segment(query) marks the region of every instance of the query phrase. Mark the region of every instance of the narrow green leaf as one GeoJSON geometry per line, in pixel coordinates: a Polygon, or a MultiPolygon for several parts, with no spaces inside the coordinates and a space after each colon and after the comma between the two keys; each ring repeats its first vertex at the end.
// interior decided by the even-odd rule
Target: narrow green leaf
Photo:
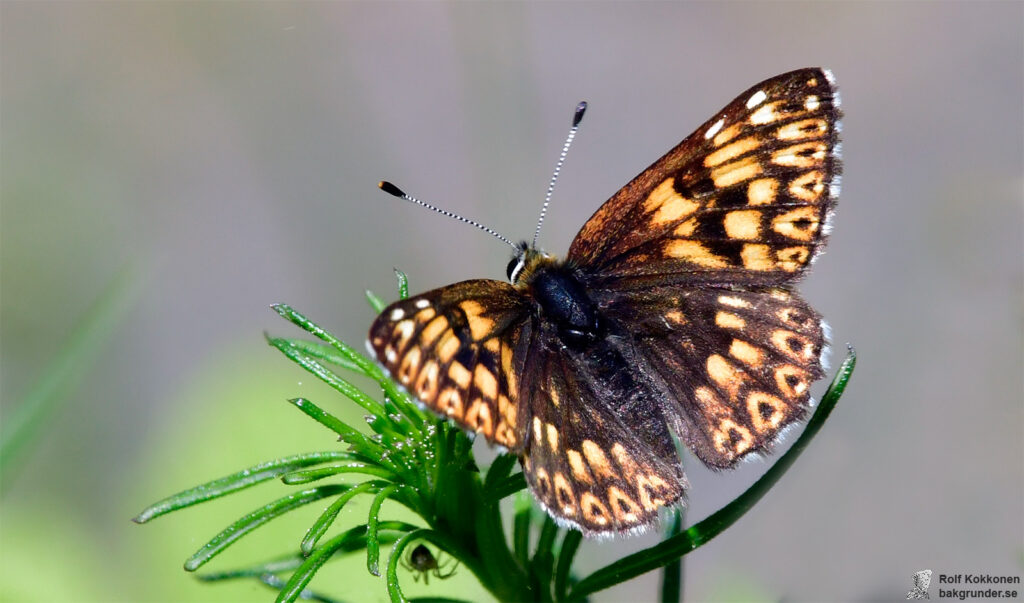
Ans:
{"type": "Polygon", "coordinates": [[[527,486],[524,475],[519,472],[496,481],[484,492],[486,500],[491,501],[498,501],[517,492],[524,490],[527,486]]]}
{"type": "Polygon", "coordinates": [[[299,546],[303,556],[308,556],[314,548],[319,540],[333,523],[344,506],[356,496],[362,493],[376,491],[387,486],[388,482],[381,480],[375,480],[362,483],[341,494],[321,515],[310,528],[299,546]]]}
{"type": "MultiPolygon", "coordinates": [[[[303,315],[286,304],[274,304],[271,308],[284,318],[329,344],[340,352],[354,363],[368,376],[376,381],[384,390],[387,396],[400,406],[402,413],[419,426],[423,424],[424,416],[415,406],[408,394],[400,390],[394,381],[387,377],[384,373],[376,364],[311,321],[303,315]]],[[[381,415],[379,411],[372,414],[381,415]]]]}
{"type": "MultiPolygon", "coordinates": [[[[275,590],[280,591],[287,585],[284,580],[273,574],[266,573],[255,577],[262,583],[275,590]]],[[[308,589],[302,589],[299,594],[299,598],[310,601],[316,601],[322,603],[343,603],[339,600],[336,600],[317,593],[308,589]]]]}
{"type": "Polygon", "coordinates": [[[538,543],[531,564],[534,573],[537,577],[540,584],[541,601],[552,601],[552,585],[554,558],[553,549],[554,542],[558,535],[559,528],[550,515],[546,515],[538,539],[538,543]]]}
{"type": "Polygon", "coordinates": [[[378,314],[382,312],[387,305],[384,301],[370,290],[366,290],[365,295],[368,302],[372,309],[378,314]]]}
{"type": "Polygon", "coordinates": [[[501,454],[492,463],[486,474],[484,485],[485,491],[492,489],[497,483],[508,478],[510,472],[518,460],[518,456],[511,454],[501,454]]]}
{"type": "Polygon", "coordinates": [[[141,524],[168,513],[226,495],[278,477],[301,468],[350,458],[349,453],[332,451],[295,455],[259,464],[229,475],[178,493],[157,502],[143,510],[133,521],[141,524]]]}
{"type": "Polygon", "coordinates": [[[738,497],[702,521],[675,537],[663,541],[656,545],[623,558],[596,571],[575,585],[568,598],[575,601],[663,566],[707,542],[733,524],[757,503],[791,466],[818,432],[844,392],[856,363],[856,355],[852,347],[803,432],[786,453],[756,482],[738,497]]]}
{"type": "Polygon", "coordinates": [[[360,461],[370,464],[379,464],[397,474],[403,472],[405,467],[395,462],[394,458],[384,446],[358,431],[306,399],[302,398],[297,398],[288,401],[310,417],[341,436],[341,440],[351,445],[354,454],[360,461]]]}
{"type": "Polygon", "coordinates": [[[378,466],[366,463],[350,463],[342,465],[336,465],[308,470],[296,471],[282,476],[282,483],[289,485],[301,485],[341,474],[351,473],[369,475],[389,480],[395,480],[396,476],[393,472],[378,466]]]}
{"type": "Polygon", "coordinates": [[[289,358],[337,391],[341,393],[372,414],[382,416],[385,412],[381,404],[367,395],[361,390],[323,365],[318,361],[302,353],[288,345],[277,345],[277,341],[272,339],[270,343],[289,358]]]}
{"type": "MultiPolygon", "coordinates": [[[[6,483],[14,472],[12,462],[22,457],[33,443],[37,441],[37,435],[46,424],[46,419],[66,400],[74,384],[94,361],[101,356],[100,350],[119,324],[120,320],[136,299],[139,288],[131,268],[126,268],[107,285],[99,298],[86,313],[57,354],[40,373],[40,378],[29,390],[12,412],[7,413],[0,429],[0,475],[6,483]]],[[[10,400],[4,400],[5,408],[11,408],[10,400]]]]}
{"type": "Polygon", "coordinates": [[[554,579],[554,584],[555,600],[560,601],[564,600],[567,592],[572,562],[582,540],[582,532],[574,530],[568,530],[564,538],[558,556],[554,579]]]}
{"type": "MultiPolygon", "coordinates": [[[[679,603],[682,599],[682,556],[665,565],[662,570],[661,589],[661,603],[679,603]]],[[[673,510],[671,519],[665,531],[665,539],[673,538],[682,532],[683,518],[683,511],[680,507],[673,510]]]]}
{"type": "Polygon", "coordinates": [[[521,566],[527,567],[529,563],[529,543],[532,514],[532,503],[528,494],[524,493],[516,497],[515,502],[515,510],[513,528],[513,548],[515,556],[518,560],[521,566]]]}
{"type": "Polygon", "coordinates": [[[364,376],[369,376],[355,363],[345,356],[336,351],[333,347],[324,344],[303,340],[274,337],[265,334],[265,338],[270,345],[279,349],[289,347],[308,357],[338,366],[364,376]]]}
{"type": "Polygon", "coordinates": [[[289,511],[314,501],[341,493],[351,487],[347,485],[328,485],[288,495],[270,503],[244,516],[226,528],[202,547],[187,560],[184,567],[188,571],[194,571],[246,534],[289,511]]]}
{"type": "Polygon", "coordinates": [[[366,536],[367,534],[367,568],[370,573],[375,576],[380,576],[378,567],[379,557],[379,546],[378,535],[379,515],[381,507],[384,501],[398,490],[397,486],[390,485],[379,492],[375,497],[369,510],[366,536]]]}
{"type": "Polygon", "coordinates": [[[409,292],[408,278],[405,273],[395,268],[394,271],[397,278],[399,299],[404,299],[408,298],[409,292]]]}
{"type": "MultiPolygon", "coordinates": [[[[366,524],[355,527],[329,540],[315,549],[312,553],[292,574],[276,599],[277,603],[290,603],[296,600],[317,571],[338,552],[348,552],[365,547],[366,533],[366,524]]],[[[393,531],[414,533],[421,531],[414,526],[400,521],[381,522],[377,531],[393,531]]],[[[398,540],[404,540],[404,536],[398,540]]]]}

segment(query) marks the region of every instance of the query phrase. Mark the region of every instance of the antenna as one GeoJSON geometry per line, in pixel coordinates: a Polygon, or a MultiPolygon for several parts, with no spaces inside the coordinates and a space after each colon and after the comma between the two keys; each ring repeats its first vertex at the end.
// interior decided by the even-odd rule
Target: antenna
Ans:
{"type": "Polygon", "coordinates": [[[387,193],[416,204],[446,216],[474,226],[492,235],[517,250],[520,248],[510,241],[510,240],[491,229],[475,221],[436,207],[411,196],[405,193],[395,185],[387,181],[381,181],[378,185],[380,189],[387,193]]]}
{"type": "Polygon", "coordinates": [[[576,107],[571,128],[567,137],[550,181],[542,208],[531,247],[535,249],[542,224],[552,197],[555,184],[565,160],[570,146],[574,139],[580,123],[587,108],[587,101],[581,101],[576,107]]]}

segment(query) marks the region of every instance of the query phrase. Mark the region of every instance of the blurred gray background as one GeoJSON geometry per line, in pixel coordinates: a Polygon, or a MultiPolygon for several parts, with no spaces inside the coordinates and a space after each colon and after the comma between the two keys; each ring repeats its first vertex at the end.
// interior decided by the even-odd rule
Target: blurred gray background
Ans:
{"type": "MultiPolygon", "coordinates": [[[[830,321],[837,346],[856,345],[860,362],[846,395],[808,452],[762,502],[726,533],[685,559],[689,600],[903,600],[917,570],[1024,575],[1024,451],[1022,447],[1022,215],[1024,11],[1023,3],[495,3],[5,3],[0,4],[0,181],[2,420],[6,422],[52,377],[96,306],[112,310],[113,326],[69,373],[48,417],[2,477],[0,595],[5,600],[270,600],[273,594],[259,585],[202,586],[179,568],[184,559],[229,521],[283,491],[273,486],[137,526],[127,520],[155,499],[263,459],[336,446],[325,430],[282,402],[301,394],[357,422],[360,415],[266,345],[261,333],[298,334],[266,306],[285,301],[358,346],[373,318],[362,291],[394,298],[393,266],[408,272],[414,292],[473,277],[503,278],[510,250],[477,230],[413,207],[376,190],[380,178],[516,238],[529,238],[575,103],[586,98],[591,107],[562,175],[541,243],[562,255],[577,230],[601,202],[749,85],[790,69],[821,64],[834,70],[843,94],[845,176],[832,242],[801,290],[830,321]],[[113,302],[99,300],[119,277],[113,302]]],[[[732,473],[712,474],[690,462],[690,522],[705,517],[755,481],[769,463],[748,463],[732,473]]],[[[359,558],[324,570],[313,586],[349,600],[385,601],[383,581],[368,579],[359,558]]],[[[221,570],[268,557],[282,541],[298,542],[317,509],[289,525],[273,525],[210,566],[221,570]]],[[[654,536],[584,544],[578,567],[585,571],[652,543],[654,536]]],[[[651,575],[596,596],[595,601],[651,601],[658,582],[651,575]]],[[[406,592],[484,598],[467,571],[448,581],[406,592]]]]}

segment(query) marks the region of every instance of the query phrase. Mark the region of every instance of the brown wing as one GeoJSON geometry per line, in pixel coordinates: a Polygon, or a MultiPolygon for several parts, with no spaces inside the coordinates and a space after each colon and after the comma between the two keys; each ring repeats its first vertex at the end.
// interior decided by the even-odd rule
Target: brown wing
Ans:
{"type": "MultiPolygon", "coordinates": [[[[568,258],[593,276],[592,286],[628,288],[637,277],[658,276],[663,282],[781,284],[798,277],[824,243],[826,223],[838,193],[840,164],[838,156],[839,100],[830,72],[813,67],[779,75],[749,89],[609,199],[585,224],[571,245],[568,258]]],[[[652,282],[645,277],[641,286],[652,282]]]]}
{"type": "Polygon", "coordinates": [[[768,450],[782,429],[801,418],[811,403],[810,384],[824,375],[822,358],[827,349],[826,331],[819,315],[794,293],[782,288],[739,290],[711,287],[681,289],[668,287],[608,300],[608,317],[627,326],[643,359],[638,365],[661,381],[667,394],[661,401],[669,420],[689,448],[707,465],[718,468],[729,468],[746,455],[768,450]]]}
{"type": "Polygon", "coordinates": [[[537,321],[533,326],[522,378],[532,386],[523,388],[523,413],[529,413],[522,460],[525,477],[536,498],[556,520],[592,535],[639,532],[656,520],[661,508],[681,503],[687,485],[664,412],[659,401],[664,395],[646,375],[636,370],[637,357],[624,333],[618,333],[579,350],[562,344],[553,325],[537,321]]]}
{"type": "Polygon", "coordinates": [[[433,411],[451,418],[464,427],[482,434],[490,443],[504,446],[515,453],[521,449],[517,372],[513,364],[513,355],[522,337],[528,313],[523,296],[508,283],[486,280],[471,280],[436,289],[395,303],[386,308],[370,327],[369,344],[381,364],[414,396],[433,411]]]}

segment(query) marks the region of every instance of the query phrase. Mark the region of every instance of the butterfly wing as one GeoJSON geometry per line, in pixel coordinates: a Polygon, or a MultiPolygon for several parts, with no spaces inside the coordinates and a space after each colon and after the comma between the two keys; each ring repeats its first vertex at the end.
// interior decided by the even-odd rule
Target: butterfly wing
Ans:
{"type": "Polygon", "coordinates": [[[524,357],[515,350],[528,334],[528,307],[522,295],[508,283],[488,280],[470,280],[433,290],[395,303],[386,308],[370,327],[369,344],[381,364],[414,396],[433,411],[451,418],[464,427],[482,434],[491,443],[503,446],[514,452],[521,449],[518,405],[518,370],[514,359],[524,357]]]}
{"type": "Polygon", "coordinates": [[[781,431],[804,415],[811,403],[810,384],[823,376],[822,358],[827,348],[825,329],[820,316],[794,292],[781,288],[657,287],[628,296],[609,296],[603,299],[609,319],[627,327],[642,360],[636,365],[659,380],[666,394],[659,401],[674,430],[704,463],[715,468],[729,468],[746,455],[768,450],[781,431]]]}
{"type": "Polygon", "coordinates": [[[567,258],[591,274],[591,286],[621,289],[650,286],[653,278],[665,283],[783,284],[799,276],[824,242],[828,218],[838,193],[840,163],[838,158],[839,100],[829,72],[815,68],[795,71],[771,78],[749,89],[609,199],[585,224],[571,245],[567,258]]]}
{"type": "Polygon", "coordinates": [[[523,369],[523,381],[531,385],[522,389],[524,412],[529,412],[522,458],[524,474],[534,495],[554,518],[589,535],[640,531],[657,519],[660,508],[681,503],[687,485],[669,428],[668,417],[661,412],[658,401],[662,394],[645,373],[631,370],[640,359],[624,333],[615,333],[581,349],[563,345],[553,324],[535,319],[523,369]]]}

